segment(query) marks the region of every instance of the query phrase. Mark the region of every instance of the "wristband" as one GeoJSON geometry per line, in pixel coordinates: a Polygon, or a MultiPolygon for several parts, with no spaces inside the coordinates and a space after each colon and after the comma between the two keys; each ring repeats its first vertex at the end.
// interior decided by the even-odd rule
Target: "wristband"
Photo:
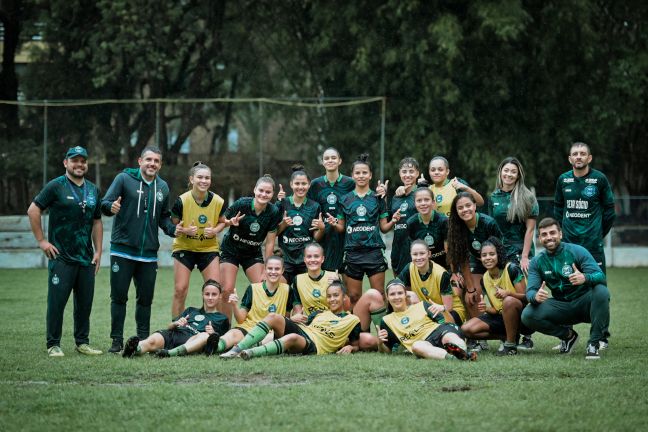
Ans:
{"type": "Polygon", "coordinates": [[[471,290],[473,291],[466,290],[467,293],[471,294],[476,292],[476,289],[471,290]]]}

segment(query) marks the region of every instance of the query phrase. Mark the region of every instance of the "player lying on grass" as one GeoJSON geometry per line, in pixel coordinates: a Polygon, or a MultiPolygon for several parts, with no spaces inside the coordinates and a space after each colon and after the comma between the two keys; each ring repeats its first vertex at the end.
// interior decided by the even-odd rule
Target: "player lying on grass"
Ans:
{"type": "MultiPolygon", "coordinates": [[[[487,271],[484,275],[481,284],[489,303],[487,307],[483,296],[477,306],[481,314],[465,323],[461,328],[466,337],[474,339],[500,339],[505,336],[504,348],[496,353],[499,355],[517,355],[517,343],[520,333],[525,334],[532,333],[520,322],[523,308],[528,303],[526,297],[526,280],[519,265],[514,262],[507,262],[505,248],[501,241],[495,237],[490,237],[487,241],[483,242],[481,248],[481,262],[487,271]]],[[[527,349],[533,345],[529,336],[524,336],[525,342],[521,345],[527,349]]]]}
{"type": "Polygon", "coordinates": [[[477,352],[468,352],[460,330],[456,324],[446,322],[445,313],[427,301],[419,302],[409,307],[407,300],[408,296],[404,284],[398,279],[393,279],[387,286],[385,290],[388,302],[388,314],[384,316],[378,329],[379,351],[391,353],[394,346],[400,344],[411,353],[421,358],[442,360],[444,359],[477,360],[477,352]]]}
{"type": "Polygon", "coordinates": [[[265,280],[259,283],[254,283],[248,286],[239,307],[237,304],[239,299],[236,294],[231,294],[228,299],[233,308],[234,315],[239,325],[231,329],[221,336],[217,344],[216,352],[220,353],[225,351],[239,342],[262,320],[269,314],[274,313],[282,316],[286,315],[294,303],[293,294],[287,284],[280,282],[284,267],[283,260],[280,256],[273,255],[266,259],[264,269],[265,280]]]}
{"type": "Polygon", "coordinates": [[[192,307],[185,309],[176,320],[171,323],[167,329],[158,331],[143,340],[136,336],[130,337],[127,341],[122,354],[126,358],[151,352],[155,352],[159,357],[180,356],[203,351],[206,355],[211,355],[218,343],[219,335],[226,332],[229,327],[229,322],[226,316],[217,310],[222,290],[221,285],[216,281],[209,279],[203,285],[202,290],[203,304],[200,309],[192,307]]]}
{"type": "Polygon", "coordinates": [[[334,281],[328,287],[326,291],[327,302],[330,310],[314,312],[309,318],[307,324],[298,324],[278,314],[270,314],[247,334],[245,338],[229,351],[220,357],[225,358],[240,357],[247,360],[253,357],[272,355],[278,355],[283,353],[309,355],[315,354],[320,355],[332,353],[347,354],[357,351],[360,334],[360,327],[359,320],[355,315],[344,312],[344,301],[346,294],[344,287],[339,281],[334,281]],[[260,346],[254,347],[257,343],[261,342],[270,331],[274,331],[275,340],[260,346]]]}

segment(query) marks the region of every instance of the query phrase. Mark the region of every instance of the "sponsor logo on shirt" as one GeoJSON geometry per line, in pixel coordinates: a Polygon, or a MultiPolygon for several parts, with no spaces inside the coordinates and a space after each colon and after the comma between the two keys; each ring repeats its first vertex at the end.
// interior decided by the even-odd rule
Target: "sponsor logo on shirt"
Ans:
{"type": "Polygon", "coordinates": [[[257,247],[255,246],[259,246],[264,242],[262,241],[255,241],[242,238],[237,234],[234,234],[232,237],[233,240],[240,242],[247,245],[257,247]]]}
{"type": "Polygon", "coordinates": [[[566,200],[566,205],[568,209],[587,210],[589,205],[589,202],[584,200],[566,200]]]}
{"type": "Polygon", "coordinates": [[[574,178],[564,178],[563,181],[563,183],[572,183],[574,182],[574,178]]]}
{"type": "Polygon", "coordinates": [[[586,219],[591,217],[591,213],[581,213],[571,212],[567,211],[566,213],[565,211],[565,217],[575,219],[586,219]]]}
{"type": "Polygon", "coordinates": [[[377,228],[374,226],[355,226],[353,227],[349,226],[346,231],[349,234],[360,232],[372,232],[377,228]]]}
{"type": "Polygon", "coordinates": [[[286,236],[282,236],[282,239],[283,243],[288,244],[294,244],[305,243],[311,241],[311,237],[298,237],[290,238],[286,236]]]}
{"type": "Polygon", "coordinates": [[[589,178],[585,179],[585,182],[589,184],[596,184],[598,183],[598,179],[594,178],[589,178]]]}
{"type": "Polygon", "coordinates": [[[407,223],[403,223],[401,224],[397,224],[394,226],[394,230],[402,230],[407,228],[407,223]]]}

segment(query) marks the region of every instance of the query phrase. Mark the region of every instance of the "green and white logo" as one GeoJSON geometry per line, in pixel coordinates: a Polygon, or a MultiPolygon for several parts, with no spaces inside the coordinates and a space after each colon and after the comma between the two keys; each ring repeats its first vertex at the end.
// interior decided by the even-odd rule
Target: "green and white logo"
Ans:
{"type": "Polygon", "coordinates": [[[120,268],[118,264],[118,263],[115,262],[112,266],[112,272],[116,273],[119,272],[120,268]]]}
{"type": "Polygon", "coordinates": [[[275,304],[271,304],[268,308],[268,311],[271,313],[275,313],[277,310],[277,306],[275,304]]]}
{"type": "Polygon", "coordinates": [[[572,266],[566,263],[565,263],[562,268],[561,271],[563,275],[567,277],[571,275],[573,273],[573,269],[572,266]]]}
{"type": "Polygon", "coordinates": [[[194,317],[194,321],[199,322],[204,320],[205,318],[205,316],[201,314],[199,314],[194,317]]]}
{"type": "Polygon", "coordinates": [[[299,226],[302,225],[303,221],[303,220],[302,216],[298,215],[297,215],[292,218],[293,223],[295,226],[299,226]]]}
{"type": "Polygon", "coordinates": [[[163,200],[163,195],[162,191],[158,191],[156,195],[157,200],[158,202],[162,202],[163,200]]]}
{"type": "Polygon", "coordinates": [[[408,324],[410,320],[409,321],[409,317],[406,316],[401,319],[401,324],[406,325],[408,324]]]}
{"type": "Polygon", "coordinates": [[[481,247],[481,243],[477,240],[474,240],[472,243],[472,248],[478,251],[481,247]]]}
{"type": "Polygon", "coordinates": [[[250,226],[250,231],[254,233],[258,232],[260,230],[260,226],[258,222],[254,221],[256,222],[251,223],[250,226]]]}
{"type": "Polygon", "coordinates": [[[313,297],[318,298],[322,297],[321,296],[321,291],[319,289],[315,288],[312,292],[313,297]]]}
{"type": "Polygon", "coordinates": [[[335,205],[337,202],[337,196],[333,193],[332,193],[328,195],[326,199],[328,204],[333,205],[335,205]]]}
{"type": "Polygon", "coordinates": [[[434,244],[434,238],[432,235],[428,234],[427,234],[424,239],[425,243],[429,246],[433,246],[434,244]]]}
{"type": "Polygon", "coordinates": [[[407,202],[403,202],[400,206],[399,210],[400,210],[401,213],[405,213],[408,209],[408,204],[407,202]]]}
{"type": "Polygon", "coordinates": [[[207,222],[207,216],[202,214],[200,214],[198,219],[199,223],[204,224],[207,222]]]}
{"type": "Polygon", "coordinates": [[[51,279],[53,285],[58,285],[60,281],[60,280],[57,274],[56,274],[52,277],[52,281],[51,279]]]}
{"type": "Polygon", "coordinates": [[[426,297],[429,295],[429,290],[428,292],[427,288],[422,288],[421,291],[426,297]]]}
{"type": "Polygon", "coordinates": [[[367,212],[367,210],[365,206],[364,205],[360,205],[356,210],[356,214],[361,217],[362,217],[366,216],[367,212]]]}

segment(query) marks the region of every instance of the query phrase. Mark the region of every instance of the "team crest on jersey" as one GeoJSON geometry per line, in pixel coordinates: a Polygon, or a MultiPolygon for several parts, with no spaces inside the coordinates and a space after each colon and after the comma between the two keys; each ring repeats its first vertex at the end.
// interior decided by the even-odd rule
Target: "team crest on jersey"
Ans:
{"type": "Polygon", "coordinates": [[[321,296],[321,291],[318,289],[316,288],[312,290],[312,296],[316,298],[320,298],[321,296]]]}
{"type": "Polygon", "coordinates": [[[443,196],[440,194],[436,196],[436,201],[437,203],[441,203],[443,200],[443,196]]]}
{"type": "Polygon", "coordinates": [[[427,234],[424,239],[425,243],[429,246],[432,246],[434,243],[434,238],[432,235],[428,234],[427,234]]]}
{"type": "Polygon", "coordinates": [[[157,200],[158,202],[162,202],[163,200],[163,195],[162,191],[158,191],[156,195],[157,200]]]}
{"type": "Polygon", "coordinates": [[[426,296],[430,295],[429,294],[429,291],[425,288],[421,288],[421,292],[426,296]]]}
{"type": "Polygon", "coordinates": [[[254,233],[258,232],[260,230],[260,226],[258,222],[254,221],[256,222],[251,223],[250,226],[250,231],[254,233]]]}
{"type": "Polygon", "coordinates": [[[273,313],[275,313],[277,310],[277,306],[275,304],[271,304],[268,308],[268,312],[273,313]]]}
{"type": "Polygon", "coordinates": [[[327,203],[331,205],[335,205],[337,202],[337,196],[333,193],[332,193],[328,195],[326,199],[327,203]]]}
{"type": "Polygon", "coordinates": [[[406,325],[408,324],[410,320],[409,317],[406,316],[401,319],[401,324],[406,325]]]}
{"type": "Polygon", "coordinates": [[[567,277],[571,275],[573,273],[573,269],[572,266],[571,266],[566,263],[565,263],[561,270],[562,274],[567,277]]]}
{"type": "Polygon", "coordinates": [[[115,262],[112,266],[112,268],[111,266],[112,272],[116,273],[119,272],[120,268],[118,264],[118,263],[115,262]]]}
{"type": "Polygon", "coordinates": [[[93,193],[91,191],[86,198],[87,202],[87,205],[90,206],[94,206],[96,203],[96,199],[93,193]]]}
{"type": "Polygon", "coordinates": [[[207,216],[202,214],[198,216],[198,219],[199,223],[204,224],[207,222],[207,216]]]}
{"type": "Polygon", "coordinates": [[[582,192],[585,197],[590,198],[596,195],[597,191],[597,190],[596,186],[592,185],[588,185],[582,192]]]}
{"type": "Polygon", "coordinates": [[[201,314],[194,316],[194,321],[195,321],[199,322],[204,320],[205,318],[205,316],[201,314]]]}
{"type": "Polygon", "coordinates": [[[330,320],[329,323],[331,325],[335,325],[339,323],[339,320],[330,320]]]}
{"type": "Polygon", "coordinates": [[[471,245],[472,245],[472,248],[476,250],[480,250],[481,246],[481,244],[478,240],[474,240],[471,245]]]}
{"type": "Polygon", "coordinates": [[[302,216],[298,215],[297,215],[292,218],[292,220],[294,225],[298,226],[302,225],[303,221],[303,220],[302,216]]]}
{"type": "Polygon", "coordinates": [[[367,212],[367,210],[365,206],[364,205],[360,205],[356,210],[356,214],[360,217],[362,217],[366,216],[367,212]]]}
{"type": "Polygon", "coordinates": [[[60,280],[57,274],[55,274],[52,278],[51,280],[53,285],[58,285],[60,282],[60,280]]]}
{"type": "Polygon", "coordinates": [[[408,210],[408,206],[409,207],[407,202],[403,202],[400,206],[399,210],[400,210],[401,213],[404,213],[408,210]]]}

